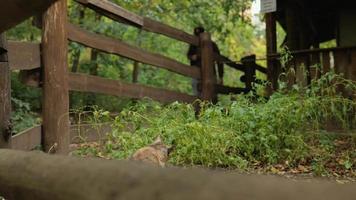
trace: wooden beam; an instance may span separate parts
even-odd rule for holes
[[[220,85],[216,85],[216,87],[217,93],[222,94],[228,95],[229,94],[241,94],[241,93],[245,94],[249,91],[247,89],[243,88],[239,88],[226,86]]]
[[[189,66],[167,57],[163,56],[159,54],[151,53],[136,47],[127,44],[121,41],[117,40],[97,34],[89,32],[77,26],[68,23],[67,27],[69,32],[68,33],[69,40],[85,45],[89,47],[93,48],[109,53],[121,56],[137,61],[162,68],[187,76],[195,78],[200,78],[199,68]]]
[[[7,199],[48,200],[66,200],[70,199],[81,200],[115,200],[136,199],[155,200],[160,199],[183,200],[210,200],[217,199],[230,200],[243,199],[266,200],[296,200],[301,199],[312,200],[332,200],[339,199],[346,200],[353,199],[356,195],[355,185],[353,183],[343,184],[325,180],[293,180],[274,176],[252,175],[246,175],[221,170],[209,171],[205,169],[196,169],[160,168],[145,164],[126,161],[83,158],[64,156],[51,156],[46,154],[25,152],[9,150],[0,150],[0,188],[0,193]]]
[[[87,92],[91,92],[123,97],[142,99],[142,98],[147,97],[165,103],[170,103],[176,101],[186,102],[190,103],[196,101],[197,97],[185,94],[164,89],[160,89],[141,85],[128,83],[124,83],[119,81],[107,79],[99,77],[82,74],[70,73],[69,78],[70,82],[70,89],[74,91]]]
[[[90,8],[103,15],[112,19],[116,21],[121,22],[132,25],[138,27],[142,27],[144,23],[143,21],[143,17],[142,17],[122,8],[116,4],[110,1],[104,0],[75,0],[85,6]]]
[[[200,35],[201,53],[201,58],[202,62],[201,71],[202,88],[201,97],[202,100],[207,101],[217,102],[217,95],[215,86],[217,82],[215,73],[214,72],[214,58],[213,43],[212,43],[210,34],[206,32],[205,32]]]
[[[290,51],[290,54],[294,56],[295,55],[313,54],[314,53],[328,53],[332,52],[345,51],[345,52],[350,51],[354,51],[356,50],[356,46],[351,46],[347,47],[338,47],[326,48],[322,48],[308,49],[300,50]],[[268,57],[270,59],[274,58],[278,58],[282,55],[278,53],[273,53],[275,54],[269,54]]]
[[[49,8],[43,16],[42,46],[43,54],[43,104],[42,108],[43,128],[43,146],[45,151],[47,152],[51,149],[51,153],[60,153],[67,154],[69,150],[70,137],[69,134],[69,99],[68,76],[68,56],[67,58],[68,53],[67,46],[68,46],[66,26],[67,22],[67,0],[59,0]]]
[[[71,144],[77,144],[87,142],[92,142],[99,141],[106,138],[107,134],[112,131],[111,125],[109,122],[104,124],[92,124],[70,125],[70,138]],[[42,126],[40,125],[28,129],[21,132],[12,137],[11,144],[11,149],[15,150],[30,151],[36,148],[41,146],[41,142],[42,138],[41,134],[42,132]]]
[[[121,81],[107,79],[95,76],[90,76],[85,74],[69,73],[69,86],[70,90],[74,91],[85,92],[91,92],[122,97],[134,98],[141,99],[145,97],[148,97],[161,102],[166,103],[170,103],[176,101],[186,102],[191,103],[195,101],[198,97],[193,96],[181,93],[168,90],[155,88],[137,84],[132,84],[120,82]],[[40,86],[39,79],[36,72],[35,74],[28,74],[26,81],[27,85],[36,87]]]
[[[78,2],[94,10],[99,13],[116,21],[134,26],[138,28],[142,28],[144,30],[164,35],[171,38],[194,45],[199,46],[199,38],[185,32],[176,28],[172,27],[157,21],[144,17],[142,17],[127,10],[109,1],[105,0],[75,0]]]
[[[11,87],[10,68],[8,62],[7,63],[8,57],[6,52],[7,50],[7,43],[6,39],[5,34],[0,34],[0,49],[4,49],[3,50],[0,54],[0,148],[6,148],[10,146],[11,134],[11,125],[10,121],[11,107]]]
[[[20,23],[26,19],[36,14],[40,14],[42,12],[56,0],[31,0],[31,3],[27,0],[1,0],[0,13],[0,33],[4,32],[4,31],[9,29]]]
[[[255,89],[253,86],[254,81],[255,83],[256,77],[256,68],[255,70],[256,62],[256,56],[254,55],[250,55],[252,56],[247,56],[241,59],[241,61],[245,67],[245,82],[247,91],[253,91],[255,94]]]
[[[35,127],[28,129],[12,137],[11,148],[11,149],[16,150],[30,151],[36,148],[41,146],[41,137],[42,127],[40,126],[35,126]]]
[[[273,54],[277,52],[277,36],[276,25],[277,27],[275,13],[268,13],[265,15],[266,25],[266,36],[267,60],[267,79],[270,83],[270,85],[265,89],[267,89],[267,93],[270,95],[275,91],[278,89],[278,79],[281,72],[280,73],[279,65],[275,59],[270,59],[267,55]]]
[[[40,44],[27,42],[21,42],[9,41],[8,44],[8,53],[10,69],[13,70],[29,70],[33,69],[38,68],[41,66]]]
[[[199,38],[193,35],[187,33],[183,31],[173,27],[167,25],[162,23],[148,18],[144,18],[144,23],[143,28],[144,30],[156,33],[161,34],[166,36],[180,41],[185,42],[192,45],[198,46],[199,44]]]
[[[261,66],[256,63],[254,64],[254,68],[258,71],[262,73],[267,74],[268,71],[267,68]]]
[[[216,59],[221,62],[235,69],[243,72],[245,71],[245,67],[241,64],[235,62],[231,60],[227,57],[222,55],[215,55]]]

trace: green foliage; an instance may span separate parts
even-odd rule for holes
[[[272,95],[268,101],[264,99],[255,100],[249,96],[235,96],[236,101],[227,102],[223,105],[213,105],[202,103],[203,108],[198,118],[195,117],[195,112],[192,105],[176,103],[165,106],[152,102],[144,102],[124,110],[115,119],[112,132],[101,150],[89,150],[85,148],[78,154],[85,154],[89,151],[95,155],[99,153],[105,157],[120,159],[127,158],[138,149],[149,144],[159,135],[163,137],[166,144],[175,144],[176,148],[172,154],[169,162],[175,165],[187,166],[198,165],[209,167],[239,168],[244,169],[258,165],[264,166],[282,163],[288,163],[289,167],[295,167],[301,164],[307,164],[312,166],[312,170],[317,174],[325,174],[326,163],[334,159],[334,143],[337,139],[320,134],[326,123],[330,120],[337,124],[341,124],[345,130],[353,129],[356,119],[355,111],[356,102],[338,95],[335,89],[341,82],[350,84],[350,87],[355,88],[356,84],[348,81],[335,74],[327,74],[319,81],[313,83],[312,89],[295,89],[288,93],[279,92]],[[351,143],[350,150],[344,151],[343,160],[338,163],[344,170],[350,170],[355,164],[355,152],[356,144],[352,138],[347,138]],[[327,84],[323,83],[325,79],[334,80]]]
[[[33,127],[35,125],[39,124],[40,120],[37,115],[33,112],[31,111],[30,104],[18,99],[12,97],[11,100],[14,110],[11,114],[11,121],[13,125],[13,129],[14,133],[18,133],[23,130]]]
[[[38,114],[35,113],[40,111],[41,104],[41,97],[39,89],[32,88],[22,85],[18,79],[18,73],[15,72],[11,74],[11,82],[12,86],[11,95],[12,109],[11,118],[14,132],[17,133],[28,128],[30,128],[37,124],[39,124],[40,120]]]

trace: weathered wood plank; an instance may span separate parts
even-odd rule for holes
[[[270,95],[275,91],[278,89],[278,82],[279,74],[281,73],[280,68],[276,59],[271,57],[268,57],[268,55],[277,53],[277,34],[276,27],[277,29],[276,22],[276,14],[274,13],[268,13],[265,15],[266,27],[266,40],[267,62],[267,79],[270,83],[270,85],[266,88],[268,95]]]
[[[215,59],[218,61],[223,63],[235,69],[243,72],[245,71],[245,67],[241,64],[239,64],[231,60],[225,56],[221,55],[215,55]]]
[[[13,70],[28,70],[38,68],[41,66],[40,44],[27,42],[21,42],[9,41],[8,44],[8,53],[10,69]]]
[[[330,53],[331,52],[323,52],[322,55],[322,73],[324,74],[330,71],[331,69]]]
[[[132,98],[136,98],[140,99],[146,97],[165,103],[168,103],[176,101],[186,102],[190,103],[196,101],[197,97],[185,94],[164,89],[160,89],[136,84],[126,83],[121,82],[116,80],[112,80],[90,75],[82,74],[70,73],[69,78],[70,89],[74,91],[89,92],[99,93],[104,94],[116,96]]]
[[[267,72],[267,68],[261,66],[256,63],[254,64],[254,68],[258,71],[262,73],[267,74],[268,70]]]
[[[226,86],[220,85],[216,85],[216,87],[217,93],[222,94],[227,94],[225,95],[232,94],[239,94],[244,93],[244,94],[248,92],[248,90],[244,88],[239,88]]]
[[[199,68],[189,66],[174,60],[166,57],[159,54],[151,53],[136,47],[127,44],[121,41],[117,40],[97,34],[89,32],[75,25],[68,24],[68,34],[69,40],[80,43],[87,46],[109,53],[121,56],[144,63],[166,69],[183,75],[195,78],[200,78]]]
[[[310,69],[310,76],[311,80],[316,80],[320,78],[321,74],[321,60],[320,62],[321,58],[321,53],[313,53],[312,55],[311,53],[311,57],[310,60],[311,58]]]
[[[356,81],[356,61],[355,56],[356,58],[356,53],[350,50],[349,51],[341,52],[343,51],[338,51],[334,52],[335,72],[339,74],[343,74],[343,77],[351,80]],[[341,85],[338,85],[338,90],[343,93],[344,96],[349,98],[354,99],[356,98],[356,91],[353,90],[348,88],[343,85],[339,84]]]
[[[41,125],[39,125],[26,130],[12,137],[11,145],[11,149],[18,150],[28,151],[32,150],[41,145],[41,135],[42,129]]]
[[[119,81],[102,78],[95,76],[90,76],[85,74],[69,73],[69,86],[70,90],[74,91],[85,92],[91,92],[104,94],[122,97],[135,98],[139,99],[141,98],[148,97],[153,99],[164,103],[168,103],[176,101],[186,102],[191,103],[195,101],[198,97],[193,96],[181,93],[168,90],[149,87],[143,85],[135,84],[124,83]],[[41,85],[38,81],[38,77],[33,74],[29,74],[27,81],[27,85],[37,87]]]
[[[67,21],[67,0],[59,0],[48,9],[43,16],[42,46],[43,54],[43,104],[42,108],[43,126],[43,146],[45,151],[47,152],[51,149],[51,153],[60,153],[67,154],[69,150],[70,137],[69,134],[69,99],[68,76],[68,40],[66,27]]]
[[[75,0],[85,6],[90,8],[94,10],[102,15],[106,16],[116,21],[117,21],[133,25],[133,26],[142,27],[144,23],[143,17],[140,16],[125,9],[110,1],[104,0]]]
[[[185,42],[192,45],[198,46],[199,44],[199,38],[193,35],[187,33],[183,31],[173,27],[167,25],[162,23],[148,18],[144,18],[144,23],[143,28],[144,30],[160,34],[173,38],[180,41]]]
[[[246,87],[247,91],[251,91],[255,92],[254,90],[253,83],[256,82],[256,67],[255,69],[256,63],[256,56],[254,55],[250,55],[252,56],[247,56],[241,59],[241,61],[245,67],[245,82],[244,80]]]
[[[196,37],[183,31],[154,20],[144,17],[142,17],[123,8],[109,1],[105,0],[75,0],[78,2],[94,10],[99,13],[116,21],[135,26],[142,29],[147,31],[156,33],[190,44],[198,46],[199,44],[199,38]]]
[[[11,107],[11,87],[10,68],[7,61],[8,59],[8,54],[6,53],[7,49],[7,43],[5,34],[0,34],[0,49],[4,49],[3,50],[0,54],[0,148],[6,148],[10,146],[11,134],[11,125],[10,121]]]
[[[214,58],[213,43],[212,43],[210,34],[206,32],[200,34],[201,54],[202,65],[201,68],[201,80],[202,86],[201,99],[205,101],[210,101],[216,103],[217,101],[217,95],[215,86],[217,82],[216,77],[214,71]]]
[[[100,124],[96,125],[90,124],[75,125],[71,125],[70,130],[70,138],[71,144],[77,144],[87,142],[92,142],[99,141],[105,137],[112,129],[110,123],[106,123],[104,124]],[[36,148],[41,146],[41,138],[42,126],[40,125],[28,129],[12,137],[11,144],[11,149],[15,150],[30,151]]]
[[[39,14],[55,1],[56,0],[31,0],[31,3],[27,0],[1,0],[0,13],[0,33],[20,23],[24,20],[33,15],[38,14]]]

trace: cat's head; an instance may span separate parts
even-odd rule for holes
[[[169,155],[172,151],[174,149],[174,145],[171,146],[165,145],[163,141],[159,135],[155,140],[150,146],[162,152],[167,155]]]

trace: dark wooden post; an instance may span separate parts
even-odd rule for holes
[[[245,81],[246,89],[248,92],[253,91],[253,92],[255,91],[253,87],[253,83],[256,82],[256,56],[254,55],[250,55],[252,56],[248,56],[241,59],[241,61],[245,68]]]
[[[67,19],[67,0],[60,0],[55,3],[44,13],[43,18],[42,52],[43,66],[43,109],[43,140],[44,150],[48,152],[66,154],[69,149],[69,106],[67,56],[67,33],[66,29]]]
[[[10,147],[11,131],[10,115],[11,111],[11,87],[10,70],[8,62],[8,57],[6,52],[7,50],[7,44],[5,34],[1,34],[0,37],[0,148],[6,148]]]
[[[205,101],[211,101],[215,104],[217,102],[216,83],[217,82],[216,77],[214,71],[214,58],[213,45],[210,34],[206,32],[205,32],[200,35],[201,55],[201,90],[202,88],[201,95],[201,99]]]
[[[266,25],[266,34],[267,54],[267,59],[268,57],[267,64],[267,78],[271,85],[267,88],[267,93],[271,96],[272,92],[278,89],[278,78],[280,73],[279,66],[276,59],[268,55],[276,54],[277,52],[277,46],[276,25],[276,18],[274,13],[268,13],[265,15]]]

